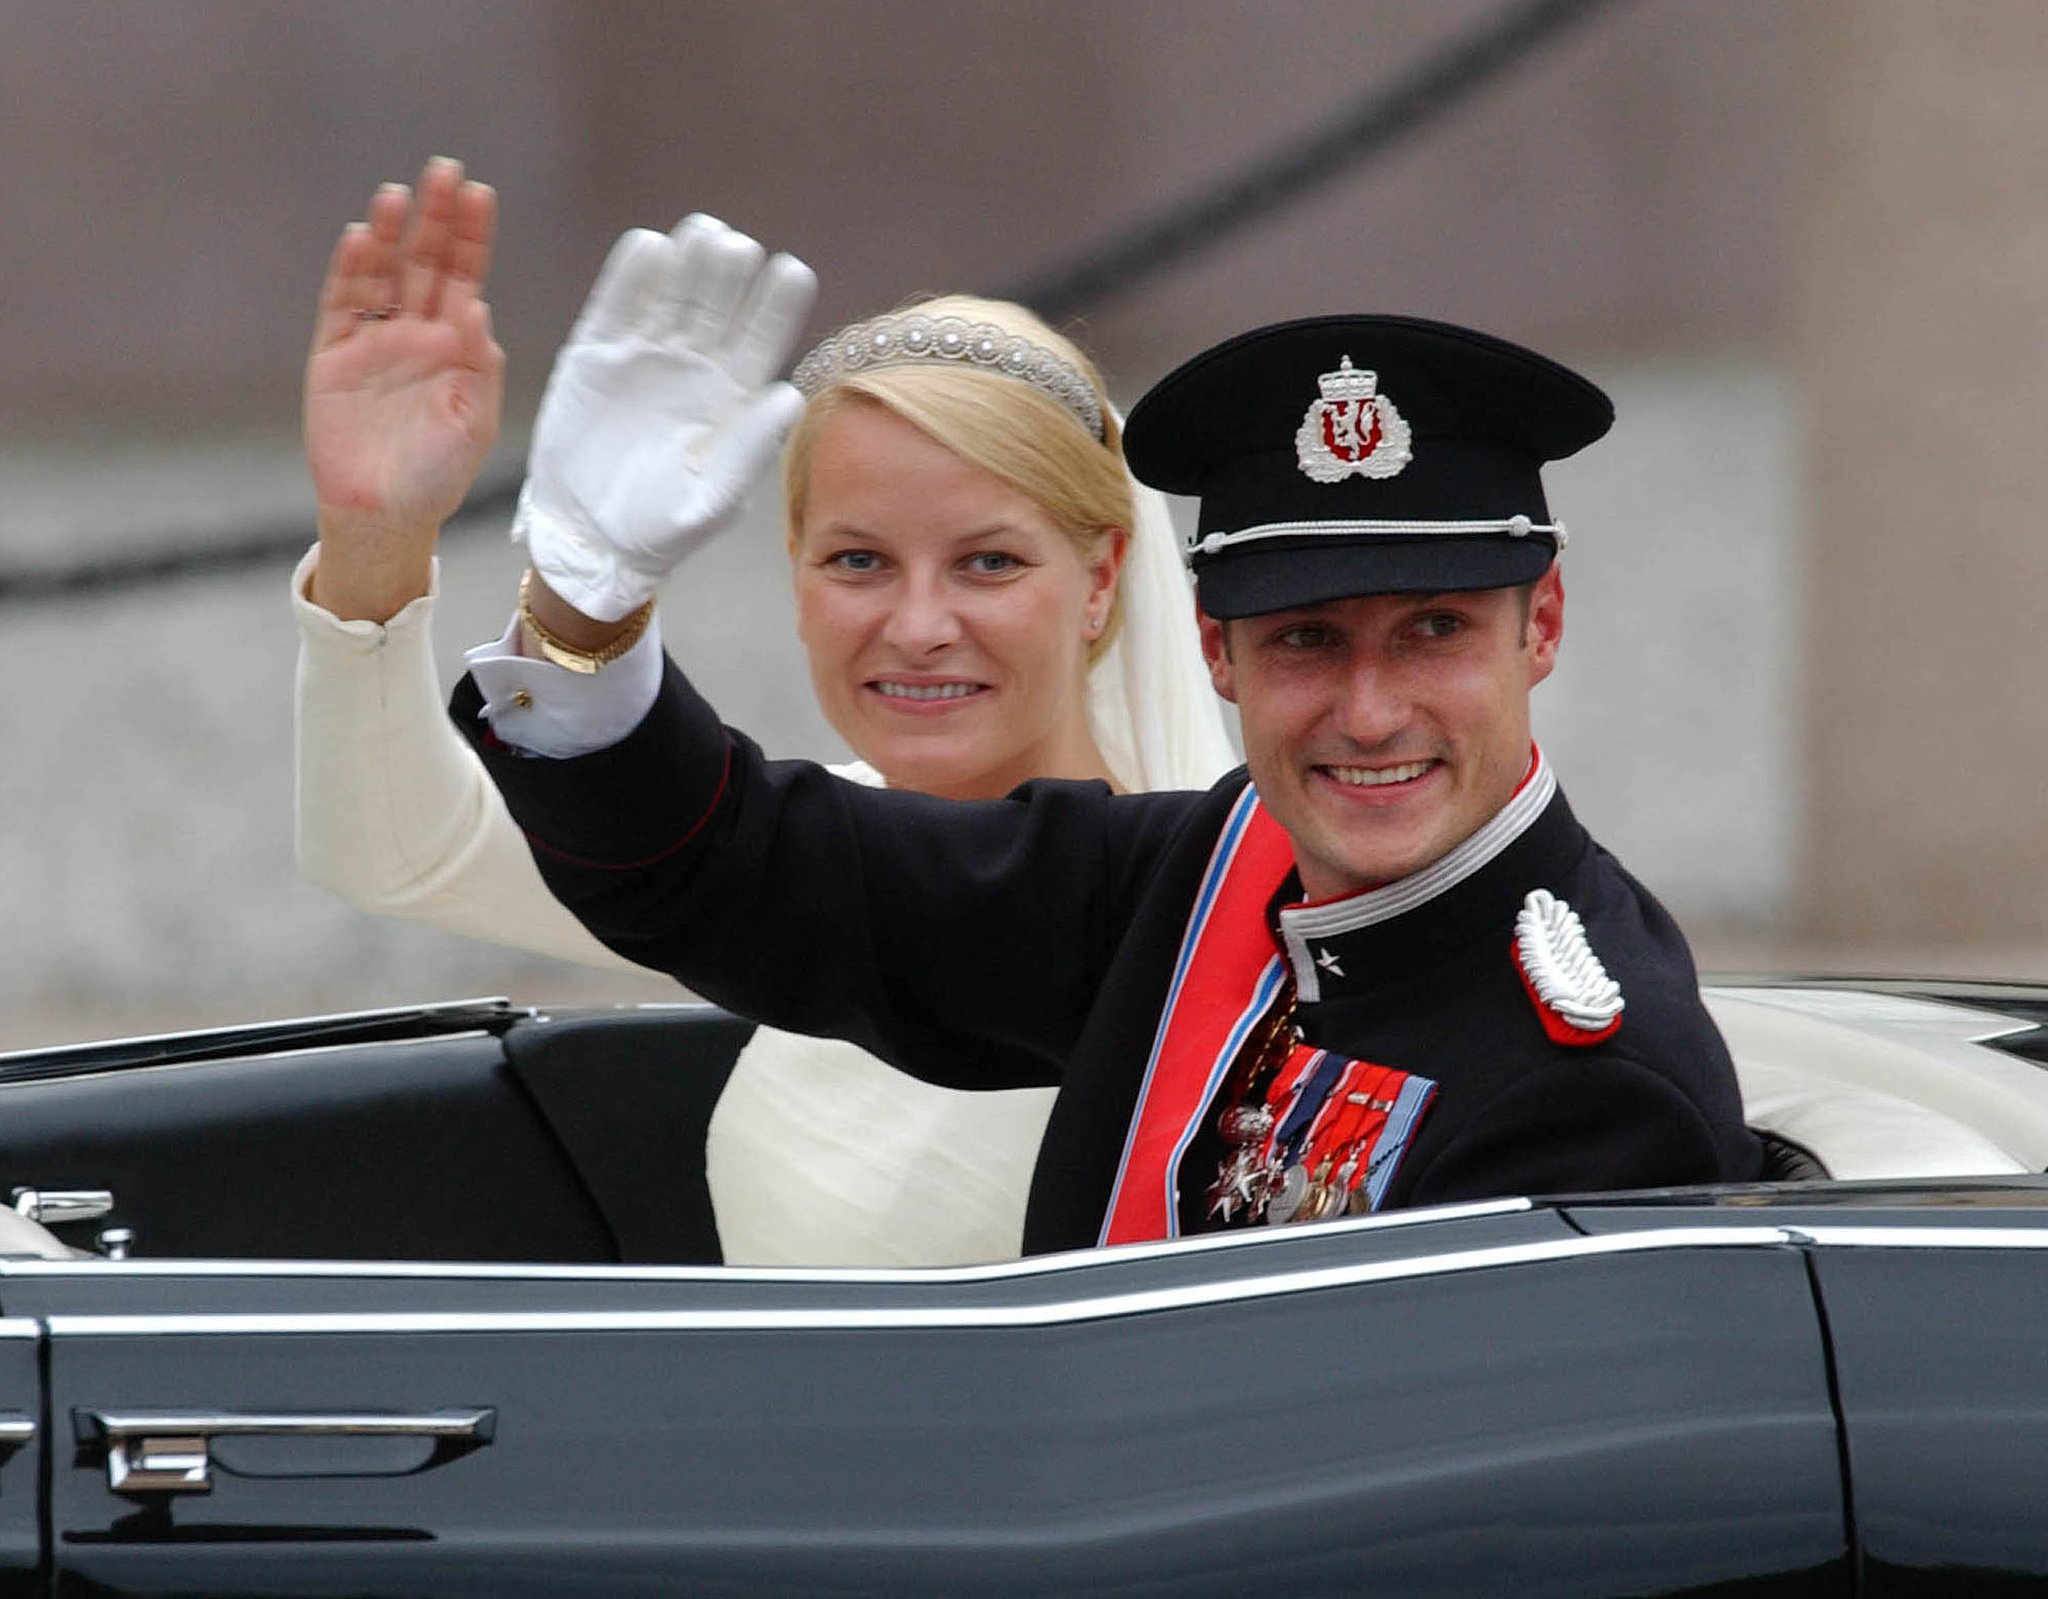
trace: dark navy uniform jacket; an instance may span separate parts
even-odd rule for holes
[[[1102,783],[1034,781],[999,801],[963,803],[851,785],[806,762],[768,762],[747,738],[724,728],[671,662],[654,709],[620,744],[568,761],[525,756],[492,738],[472,679],[457,687],[452,712],[502,790],[552,890],[607,945],[733,1011],[788,1030],[846,1038],[921,1079],[964,1089],[1059,1085],[1026,1210],[1027,1253],[1095,1244],[1196,890],[1223,822],[1247,780],[1240,769],[1206,792],[1113,796]],[[1316,908],[1317,937],[1285,939],[1303,987],[1298,1017],[1309,1043],[1432,1078],[1440,1086],[1385,1196],[1388,1205],[1755,1178],[1759,1162],[1725,1048],[1700,1002],[1688,947],[1662,906],[1585,833],[1559,792],[1475,872],[1437,893],[1360,896],[1360,926],[1340,906]],[[1570,903],[1627,1005],[1618,1032],[1590,1049],[1551,1043],[1512,957],[1516,911],[1536,886]],[[1180,1183],[1184,1226],[1214,1172],[1183,1166]]]

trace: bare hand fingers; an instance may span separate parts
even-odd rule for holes
[[[458,192],[462,183],[462,164],[439,156],[429,161],[421,174],[411,230],[403,248],[395,300],[406,315],[431,316],[437,312],[445,258],[455,224]]]
[[[479,436],[495,436],[502,402],[505,356],[492,334],[491,316],[488,302],[472,299],[454,320],[461,342],[461,359],[463,365],[479,374],[483,382],[472,392],[475,408],[472,422]]]
[[[787,253],[777,253],[757,273],[747,299],[734,316],[727,339],[725,367],[744,388],[756,388],[774,378],[786,364],[815,300],[818,279],[806,264]]]
[[[469,302],[453,320],[461,340],[461,364],[494,378],[502,373],[505,362],[504,352],[494,339],[491,312],[487,301],[474,300]]]
[[[405,184],[385,183],[373,194],[367,213],[367,225],[374,247],[373,267],[394,280],[398,266],[398,246],[412,208],[412,192]],[[395,282],[388,285],[394,292],[385,294],[385,304],[395,297]]]
[[[444,272],[439,315],[458,322],[468,304],[482,298],[491,254],[495,224],[495,193],[488,185],[466,180],[456,194],[454,215],[443,263]]]
[[[669,237],[651,230],[638,228],[625,231],[611,249],[570,335],[571,342],[604,340],[618,337],[641,323],[656,303],[670,272],[673,253]]]
[[[332,254],[316,320],[314,350],[330,347],[353,331],[362,313],[386,310],[392,305],[395,242],[401,233],[410,204],[409,192],[402,185],[386,184],[373,195],[365,221],[349,224],[342,232]]]
[[[764,251],[755,240],[708,217],[693,214],[672,233],[680,252],[674,288],[674,325],[687,344],[700,349],[715,350],[723,345],[733,315],[761,264]]]
[[[356,305],[358,260],[366,254],[370,246],[368,225],[361,222],[352,222],[343,229],[336,242],[323,283],[317,311],[313,343],[315,353],[340,340],[354,327]]]
[[[467,180],[458,191],[456,218],[449,256],[449,273],[467,278],[481,291],[490,266],[496,226],[496,194],[491,185]]]

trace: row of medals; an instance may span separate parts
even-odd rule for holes
[[[1358,1169],[1365,1143],[1353,1143],[1340,1164],[1334,1154],[1326,1155],[1311,1173],[1303,1161],[1288,1162],[1270,1142],[1277,1112],[1267,1101],[1268,1090],[1302,1038],[1294,1019],[1294,997],[1290,983],[1285,1002],[1267,1024],[1256,1046],[1246,1051],[1249,1067],[1233,1073],[1217,1128],[1228,1150],[1207,1193],[1208,1214],[1224,1227],[1326,1220],[1369,1212],[1369,1190]],[[1349,1095],[1372,1108],[1389,1108]],[[1304,1151],[1311,1140],[1304,1136],[1299,1143]]]

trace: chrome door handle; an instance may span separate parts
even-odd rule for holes
[[[370,1412],[320,1413],[239,1413],[187,1410],[137,1412],[81,1409],[72,1413],[80,1443],[104,1447],[109,1488],[118,1492],[208,1493],[212,1486],[209,1440],[230,1437],[409,1437],[430,1440],[435,1449],[416,1469],[425,1469],[493,1441],[497,1410],[484,1407],[409,1414]]]
[[[51,1190],[32,1187],[17,1187],[12,1190],[12,1206],[22,1217],[46,1226],[56,1226],[99,1219],[112,1212],[115,1202],[113,1192],[106,1190]]]

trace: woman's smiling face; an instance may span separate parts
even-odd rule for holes
[[[1058,528],[1036,503],[877,403],[850,397],[823,420],[812,448],[802,517],[793,548],[797,624],[818,702],[839,734],[893,786],[961,798],[996,796],[1033,777],[1102,775],[1084,715],[1088,646],[1107,621],[1123,539],[1110,533],[1089,553]]]

